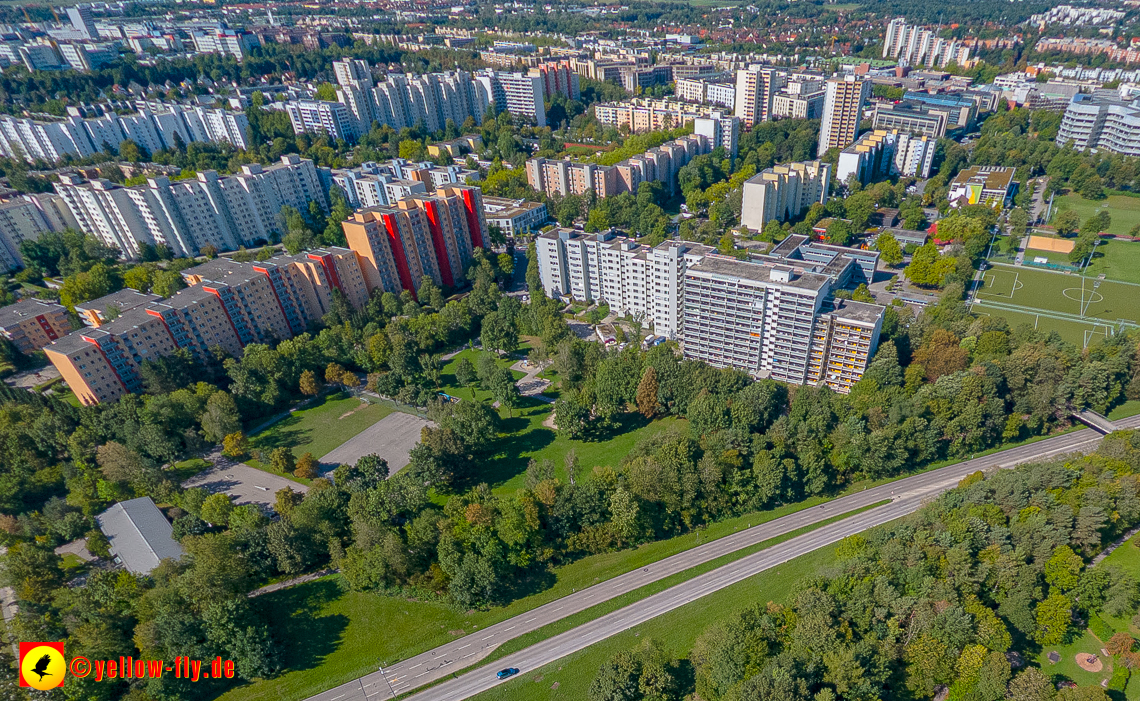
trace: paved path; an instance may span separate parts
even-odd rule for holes
[[[542,393],[551,383],[547,380],[538,377],[545,365],[531,365],[527,360],[520,360],[512,365],[510,369],[525,373],[525,377],[515,381],[521,396],[530,397],[551,404],[556,400]]]
[[[182,483],[183,488],[201,487],[212,493],[221,492],[231,495],[234,504],[256,503],[272,508],[275,502],[275,493],[286,486],[300,493],[307,492],[308,486],[255,468],[222,455],[217,449],[205,458],[215,465],[211,468],[190,478]]]
[[[355,464],[360,457],[369,454],[377,454],[388,462],[391,476],[410,463],[410,451],[420,440],[422,427],[434,425],[428,420],[412,414],[395,411],[382,419],[320,458],[321,464],[327,468],[333,469],[341,464]]]
[[[1087,428],[881,485],[810,508],[702,545],[587,588],[387,667],[385,680],[378,671],[312,697],[310,701],[372,701],[392,698],[388,685],[399,695],[443,678],[488,656],[502,643],[669,576],[770,539],[885,500],[891,503],[812,531],[729,564],[500,660],[494,668],[514,667],[527,672],[655,616],[793,558],[916,510],[928,499],[955,486],[965,476],[979,470],[1006,468],[1058,454],[1092,450],[1100,442],[1101,435]],[[496,685],[493,670],[477,670],[412,696],[417,701],[450,701],[466,698]],[[1140,416],[1116,422],[1123,428],[1140,428]]]
[[[334,567],[322,570],[279,582],[264,586],[249,593],[247,598],[252,598],[315,580],[333,573],[337,571]]]

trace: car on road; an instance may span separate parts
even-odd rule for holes
[[[500,680],[506,679],[517,674],[520,671],[516,668],[507,668],[500,671],[496,673],[496,677]]]

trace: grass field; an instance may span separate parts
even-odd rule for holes
[[[1093,260],[1085,270],[1085,274],[1092,277],[1103,275],[1108,279],[1140,284],[1140,241],[1118,240],[1102,240],[1096,250]]]
[[[394,411],[386,405],[368,403],[344,393],[336,393],[318,399],[311,405],[292,414],[250,438],[252,448],[268,451],[280,446],[289,447],[297,458],[308,451],[319,458]],[[269,467],[254,460],[248,460],[251,466],[273,472]]]
[[[976,293],[975,313],[1003,316],[1013,325],[1030,322],[1036,328],[1056,329],[1066,339],[1083,347],[1098,335],[1106,336],[1123,320],[1134,325],[1140,322],[1140,286],[1112,280],[1098,280],[1084,276],[992,263],[984,273],[982,287]]]
[[[1111,218],[1107,233],[1118,234],[1126,234],[1134,227],[1140,224],[1140,197],[1135,197],[1119,195],[1110,195],[1102,200],[1087,200],[1074,193],[1057,198],[1054,207],[1055,212],[1060,208],[1072,210],[1078,214],[1082,223],[1089,218],[1102,210],[1107,210]]]
[[[468,633],[521,613],[591,585],[732,533],[815,505],[825,500],[814,498],[804,502],[711,524],[706,530],[646,544],[634,549],[587,557],[552,571],[553,583],[541,582],[546,589],[490,610],[461,612],[448,604],[345,591],[336,575],[271,594],[261,600],[268,603],[268,617],[276,622],[276,636],[285,643],[284,662],[289,671],[279,678],[237,688],[220,697],[228,701],[272,701],[301,699],[374,670],[376,663],[404,659]],[[619,604],[627,604],[722,564],[795,536],[790,533],[630,593]],[[386,631],[384,636],[375,636],[376,630]]]

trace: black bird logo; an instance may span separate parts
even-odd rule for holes
[[[50,676],[51,674],[46,671],[52,662],[52,657],[48,654],[44,654],[36,663],[35,667],[31,671],[39,675],[39,679],[41,682],[44,676]]]

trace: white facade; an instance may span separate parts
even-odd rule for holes
[[[541,77],[518,73],[509,73],[491,70],[485,70],[475,74],[475,80],[480,83],[498,109],[508,111],[513,115],[531,119],[540,127],[546,126],[544,99],[544,82]]]
[[[777,91],[785,85],[788,77],[785,72],[754,65],[737,73],[734,95],[736,117],[740,118],[746,128],[750,128],[756,124],[771,119],[772,100]]]
[[[197,255],[208,243],[222,250],[230,250],[262,240],[268,240],[281,229],[280,209],[287,205],[304,212],[314,200],[324,209],[328,209],[327,198],[313,163],[295,156],[284,156],[280,164],[267,167],[247,164],[238,175],[221,177],[212,171],[200,172],[194,180],[172,181],[165,177],[150,178],[146,185],[124,188],[101,179],[86,183],[76,176],[63,176],[55,188],[78,220],[80,229],[119,249],[124,257],[137,258],[140,243],[165,244],[178,256]]]
[[[338,102],[311,100],[298,100],[286,103],[286,109],[295,133],[327,134],[334,139],[354,140],[358,136],[355,121],[345,105]]]
[[[896,18],[888,24],[882,56],[899,60],[900,64],[911,66],[924,66],[929,67],[944,66],[952,62],[963,64],[969,60],[970,48],[957,41],[944,39],[937,36],[935,32],[916,25],[908,25],[904,18]]]
[[[681,282],[686,268],[711,251],[709,247],[685,242],[668,241],[653,248],[640,245],[631,239],[615,237],[612,233],[589,234],[569,229],[555,229],[538,236],[535,241],[543,289],[552,297],[569,296],[582,301],[604,301],[618,314],[639,317],[659,335],[674,338],[680,331]]]
[[[93,155],[109,148],[115,151],[124,140],[130,139],[151,153],[161,149],[176,148],[176,134],[184,145],[196,141],[212,141],[227,142],[239,148],[248,148],[248,119],[244,113],[210,108],[170,105],[170,110],[156,113],[145,109],[134,115],[120,115],[109,113],[97,118],[85,119],[72,116],[58,122],[43,122],[0,114],[0,155],[32,161],[39,158],[53,163],[66,154],[82,157]]]
[[[1140,156],[1140,101],[1126,102],[1096,98],[1086,95],[1079,95],[1067,106],[1056,140],[1058,147],[1070,142],[1079,150],[1102,150],[1130,156]]]
[[[709,117],[701,117],[693,120],[693,132],[704,137],[710,142],[710,150],[721,146],[734,158],[738,152],[738,143],[740,128],[740,118],[733,116],[722,116],[718,112]]]

